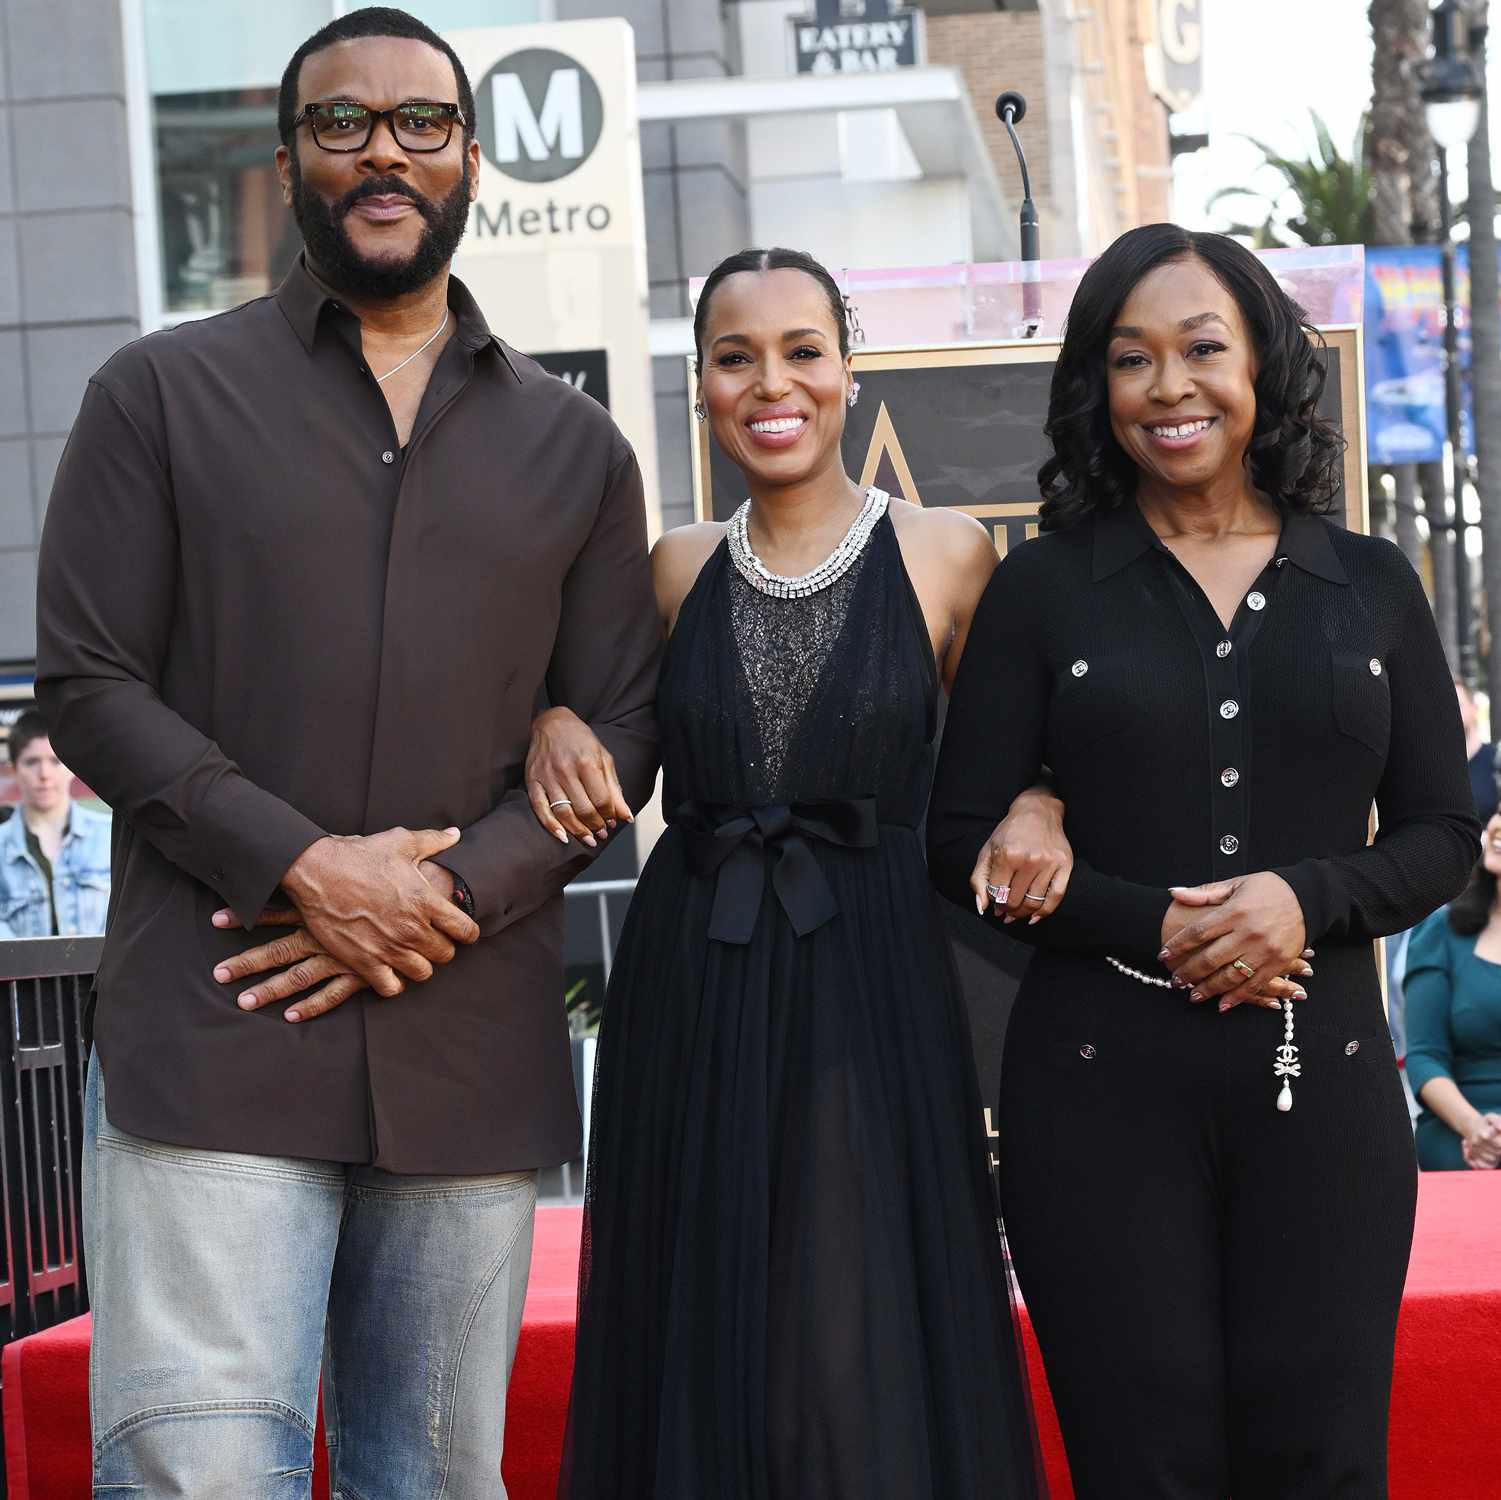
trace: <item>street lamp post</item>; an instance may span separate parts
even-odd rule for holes
[[[1438,150],[1439,196],[1442,287],[1445,310],[1444,351],[1446,415],[1453,487],[1454,521],[1455,618],[1459,675],[1469,684],[1475,675],[1465,490],[1468,476],[1468,459],[1462,439],[1462,398],[1458,352],[1456,271],[1448,177],[1448,152],[1466,147],[1479,124],[1483,85],[1472,60],[1464,0],[1442,0],[1431,13],[1433,56],[1423,65],[1422,96],[1428,125]]]

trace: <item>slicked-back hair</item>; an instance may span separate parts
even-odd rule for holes
[[[372,6],[352,11],[330,22],[306,40],[294,53],[282,75],[278,103],[278,132],[283,143],[290,146],[296,117],[301,66],[306,58],[339,42],[374,37],[392,37],[422,41],[445,55],[452,65],[457,87],[457,102],[464,121],[463,140],[466,146],[474,136],[476,113],[472,88],[464,67],[452,47],[434,30],[410,14],[394,7]]]
[[[785,269],[801,271],[814,279],[825,293],[836,329],[841,357],[847,357],[850,351],[848,313],[846,300],[832,274],[819,262],[806,252],[776,247],[769,249],[747,248],[724,259],[710,272],[700,292],[695,310],[693,328],[696,352],[696,368],[702,368],[703,340],[710,303],[714,292],[727,277],[743,272],[761,272]]]
[[[1113,435],[1109,411],[1107,353],[1111,332],[1130,293],[1149,272],[1170,262],[1198,259],[1235,299],[1257,356],[1256,417],[1245,459],[1252,483],[1284,512],[1327,511],[1340,485],[1345,442],[1335,426],[1316,412],[1325,383],[1324,342],[1300,308],[1253,253],[1226,235],[1189,231],[1169,223],[1135,228],[1118,238],[1090,267],[1080,282],[1066,321],[1062,349],[1053,374],[1045,432],[1055,450],[1039,471],[1041,529],[1061,530],[1134,499],[1140,472]]]

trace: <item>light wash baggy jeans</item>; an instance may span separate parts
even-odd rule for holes
[[[500,1475],[505,1393],[519,1331],[531,1254],[537,1176],[533,1171],[486,1177],[409,1177],[338,1163],[213,1152],[165,1145],[124,1134],[107,1121],[102,1070],[93,1058],[86,1083],[83,1181],[86,1264],[94,1317],[90,1379],[95,1500],[304,1500],[309,1495],[320,1367],[334,1500],[504,1500]]]

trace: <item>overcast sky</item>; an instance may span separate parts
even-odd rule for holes
[[[1220,228],[1252,207],[1243,200],[1231,200],[1206,213],[1205,202],[1218,186],[1257,182],[1258,152],[1238,136],[1252,134],[1286,153],[1307,156],[1313,144],[1308,110],[1318,109],[1343,152],[1351,149],[1362,112],[1369,107],[1372,45],[1367,18],[1367,0],[1204,0],[1205,32],[1204,92],[1200,106],[1174,120],[1179,132],[1210,131],[1211,147],[1178,160],[1175,176],[1176,215],[1190,227]],[[1492,39],[1488,72],[1493,97],[1501,97],[1501,16]],[[1500,128],[1491,134],[1501,152]],[[1492,112],[1501,123],[1501,108]]]

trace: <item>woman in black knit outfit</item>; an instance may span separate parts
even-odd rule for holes
[[[1017,1272],[1044,1354],[1080,1500],[1381,1500],[1393,1341],[1416,1204],[1413,1141],[1383,1014],[1371,939],[1410,927],[1463,886],[1478,847],[1456,700],[1421,583],[1393,545],[1347,532],[1321,515],[1337,490],[1342,442],[1315,413],[1323,369],[1300,312],[1253,256],[1230,240],[1158,224],[1124,235],[1083,278],[1051,389],[1042,537],[1007,556],[981,602],[954,692],[928,825],[932,874],[952,900],[1025,914],[1049,893],[1017,888],[987,842],[1008,801],[1050,766],[1065,804],[1076,869],[1054,914],[1009,930],[1039,946],[1009,1026],[999,1105],[1003,1207]],[[1366,847],[1373,801],[1381,829]]]

